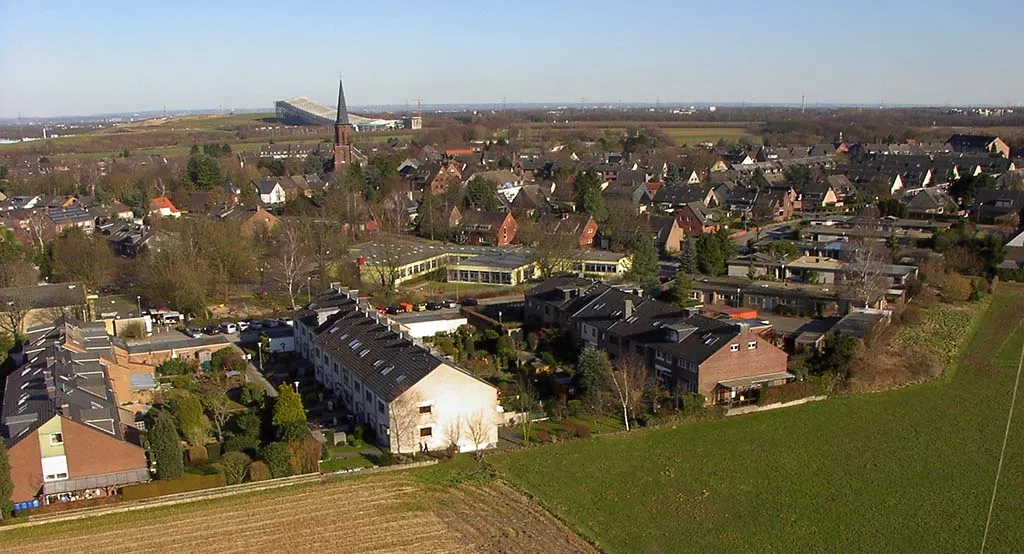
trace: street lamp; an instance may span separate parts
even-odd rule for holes
[[[307,303],[308,305],[311,301],[311,285],[310,287],[311,280],[311,276],[307,276]]]
[[[262,357],[262,343],[261,339],[258,338],[258,355],[259,371],[262,375],[263,372]]]
[[[137,304],[138,312],[140,317],[142,316],[141,303],[141,296],[137,294]]]
[[[502,311],[500,310],[498,312],[499,324],[501,327],[502,323]]]

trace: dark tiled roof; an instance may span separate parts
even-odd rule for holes
[[[6,306],[13,303],[24,309],[37,309],[84,305],[86,301],[86,293],[83,285],[79,283],[59,283],[57,284],[44,284],[32,286],[4,288],[0,290],[0,312]]]
[[[372,307],[358,306],[355,300],[348,299],[339,306],[339,311],[330,317],[317,330],[316,344],[332,359],[356,375],[363,384],[378,396],[390,402],[442,364],[446,364],[457,369],[453,364],[442,359],[406,335],[399,334],[397,325],[392,328],[390,320],[374,311]]]
[[[707,194],[707,188],[698,186],[675,184],[677,185],[665,185],[660,187],[654,197],[653,202],[659,204],[683,205],[692,202],[702,202]]]
[[[538,219],[538,224],[550,233],[568,234],[576,236],[580,235],[591,219],[591,216],[584,214],[544,214]]]
[[[504,212],[496,211],[466,211],[462,216],[460,223],[463,228],[478,231],[496,231],[501,226],[508,214]]]
[[[57,414],[120,439],[122,435],[118,410],[104,360],[110,356],[110,343],[102,326],[83,326],[70,320],[55,322],[53,326],[30,331],[25,349],[26,362],[11,373],[6,380],[3,413],[3,421],[9,444],[14,444]]]
[[[66,208],[48,208],[46,212],[49,218],[57,225],[71,223],[78,223],[92,220],[93,216],[80,205],[76,203]]]

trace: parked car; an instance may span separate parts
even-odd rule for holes
[[[448,299],[444,299],[441,303],[444,308],[454,308],[458,307],[458,303],[454,300]]]
[[[440,302],[435,302],[431,301],[433,302],[427,302],[426,305],[426,309],[432,311],[440,310],[444,307],[442,303]]]
[[[401,302],[398,304],[400,308],[401,307],[404,312],[409,312],[413,311],[413,306],[411,303],[405,302]]]
[[[222,333],[221,329],[217,326],[212,325],[204,328],[203,332],[208,335],[217,335]]]
[[[202,335],[202,331],[198,329],[192,328],[186,328],[183,332],[185,335],[191,338],[197,338]]]
[[[237,323],[237,324],[239,332],[242,332],[248,330],[250,326],[250,323],[246,321],[241,321]]]
[[[391,315],[395,315],[404,312],[404,309],[397,305],[391,305],[393,306],[388,306],[386,309],[386,313]]]
[[[279,326],[280,326],[281,322],[275,319],[269,319],[262,322],[264,327],[269,328],[275,328]]]
[[[224,333],[230,334],[232,333],[236,333],[240,330],[237,324],[229,322],[225,322],[220,324],[220,330]]]
[[[469,298],[464,298],[461,303],[464,306],[476,306],[480,303],[479,302],[475,297],[467,297]]]
[[[245,323],[247,323],[247,325],[248,329],[255,330],[259,330],[263,328],[263,326],[262,322],[256,321],[250,321]]]
[[[294,321],[290,318],[279,318],[280,323],[281,323],[287,326],[294,326]]]
[[[384,314],[388,313],[388,307],[386,306],[376,306],[376,309],[379,313]]]
[[[418,312],[427,310],[427,305],[428,304],[420,302],[422,303],[417,303],[413,305],[413,310]]]

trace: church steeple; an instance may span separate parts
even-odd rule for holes
[[[347,109],[344,93],[342,80],[339,76],[339,85],[337,107],[337,113],[335,125],[350,125]]]
[[[339,87],[336,119],[334,127],[334,163],[336,171],[343,164],[351,163],[353,159],[351,140],[352,125],[349,120],[342,82],[339,76]]]

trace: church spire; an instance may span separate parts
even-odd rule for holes
[[[337,108],[337,113],[335,125],[350,125],[344,93],[342,80],[339,75],[339,86]]]

